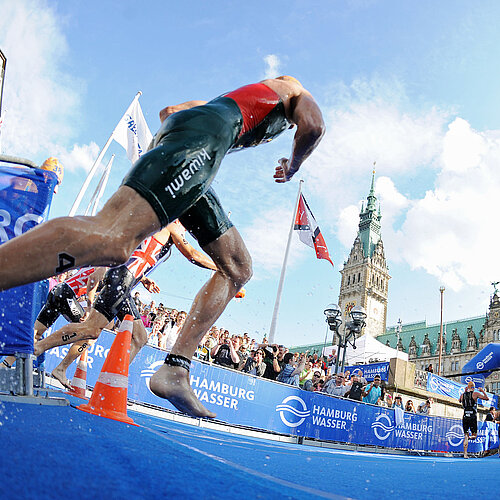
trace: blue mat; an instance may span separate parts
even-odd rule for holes
[[[419,498],[438,498],[451,493],[454,499],[486,495],[496,495],[495,474],[499,466],[498,458],[465,460],[459,459],[407,457],[348,452],[281,443],[239,436],[177,423],[134,412],[128,413],[140,427],[131,426],[84,413],[72,407],[52,407],[0,402],[0,421],[2,498],[155,498],[166,495],[188,498],[336,498],[341,497],[364,498],[379,498],[391,495]]]

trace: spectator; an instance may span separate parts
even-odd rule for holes
[[[229,338],[229,333],[226,329],[219,338],[219,342],[216,346],[212,348],[211,355],[214,360],[214,363],[222,366],[237,369],[240,360],[238,355],[236,351],[234,342]]]
[[[175,323],[172,327],[164,332],[165,335],[162,338],[162,348],[170,352],[177,339],[180,330],[188,314],[184,311],[180,311],[177,315]]]
[[[495,422],[496,418],[496,410],[493,406],[491,407],[490,408],[488,413],[486,416],[485,421],[488,421]]]
[[[394,400],[392,406],[394,408],[399,408],[403,410],[404,410],[404,408],[402,398],[400,395],[398,395],[394,397]]]
[[[323,388],[323,392],[332,395],[339,396],[343,397],[348,390],[349,390],[349,386],[345,386],[344,383],[345,378],[343,373],[338,373],[326,380]]]
[[[312,377],[313,379],[313,374],[314,370],[312,369],[310,361],[306,361],[304,369],[301,373],[299,377],[299,384],[302,389],[306,381],[311,381]],[[312,386],[311,384],[311,389],[308,390],[312,390]]]
[[[389,393],[385,393],[385,396],[382,396],[379,402],[379,406],[387,407],[388,408],[392,408],[393,400],[392,395]]]
[[[323,392],[324,386],[325,381],[322,379],[320,379],[319,382],[313,384],[313,391],[316,392]]]
[[[358,379],[358,381],[362,383],[364,387],[366,384],[367,386],[367,381],[365,377],[364,376],[363,371],[360,369],[358,369],[354,371],[354,375],[356,375]]]
[[[430,415],[431,406],[432,402],[432,399],[427,399],[426,401],[421,403],[418,407],[417,409],[417,413],[425,415]]]
[[[416,413],[412,400],[408,400],[405,407],[405,411],[407,412]]]
[[[425,369],[425,371],[432,373],[433,373],[433,368],[432,364],[429,364]]]
[[[280,345],[279,347],[276,345],[269,346],[265,338],[266,342],[261,345],[261,348],[263,348],[265,355],[266,371],[264,377],[271,380],[276,380],[280,372],[284,369],[285,365],[284,357],[286,352],[284,346]],[[294,356],[291,354],[292,358]]]
[[[380,386],[381,382],[381,377],[378,375],[376,375],[372,383],[368,384],[363,390],[362,394],[363,398],[363,402],[371,404],[378,404],[381,399],[382,391]]]
[[[238,337],[240,344],[239,342],[239,347],[237,352],[240,359],[239,365],[238,366],[238,370],[242,371],[244,367],[248,358],[249,358],[249,353],[248,348],[246,343],[244,343],[244,338],[240,337]]]
[[[264,375],[266,369],[266,365],[263,360],[264,358],[264,351],[260,348],[254,352],[253,356],[249,355],[243,368],[243,372],[260,377]]]
[[[143,304],[141,300],[140,299],[140,294],[137,290],[134,295],[133,298],[134,301],[138,310],[141,311]]]
[[[277,378],[278,381],[283,383],[288,384],[299,387],[299,376],[301,372],[304,368],[306,359],[306,355],[302,355],[299,359],[298,362],[294,362],[294,357],[292,353],[286,353],[283,359],[285,364],[283,370],[279,374]]]
[[[195,352],[194,357],[195,357],[200,360],[205,361],[210,361],[210,350],[207,346],[208,338],[208,332],[203,338],[196,351]]]
[[[304,384],[303,385],[303,389],[307,391],[314,391],[314,386],[317,386],[321,378],[321,374],[320,372],[316,370],[313,374],[312,378],[310,379],[305,380]]]
[[[344,396],[357,401],[361,401],[362,399],[363,388],[366,384],[362,382],[356,374],[360,371],[356,371],[351,378],[351,383],[347,391]]]

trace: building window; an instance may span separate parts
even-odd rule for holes
[[[358,275],[358,284],[361,280],[361,276],[359,272]]]
[[[347,285],[350,285],[350,276],[348,276]]]

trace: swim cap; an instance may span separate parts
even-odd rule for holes
[[[64,175],[64,167],[60,164],[58,159],[54,157],[48,157],[43,163],[40,167],[42,169],[53,172],[57,175],[58,179],[58,186],[62,182]]]

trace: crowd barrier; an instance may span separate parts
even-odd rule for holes
[[[51,172],[26,166],[11,166],[1,162],[0,167],[0,245],[25,232],[46,219],[57,180],[57,176]],[[46,298],[47,288],[44,283],[34,283],[14,288],[0,293],[0,310],[2,314],[2,319],[0,331],[0,355],[19,353],[33,354],[33,328],[35,320]],[[30,263],[19,263],[26,266]]]
[[[217,419],[234,424],[290,435],[329,441],[394,448],[427,451],[462,452],[463,432],[460,420],[440,417],[430,417],[402,412],[398,421],[394,409],[390,409],[307,391],[194,360],[191,371],[191,385],[197,396],[204,405],[217,414]],[[149,382],[152,375],[164,362],[165,352],[150,346],[144,346],[130,366],[128,393],[130,399],[172,410],[170,403],[154,395],[149,388]],[[87,384],[93,387],[115,335],[105,330],[89,351]],[[475,453],[498,447],[498,431],[495,425],[485,422],[480,424],[478,437],[469,443],[469,451]],[[65,346],[53,349],[47,353],[46,368],[48,373],[58,364],[69,348]],[[70,366],[70,377],[75,368]]]

